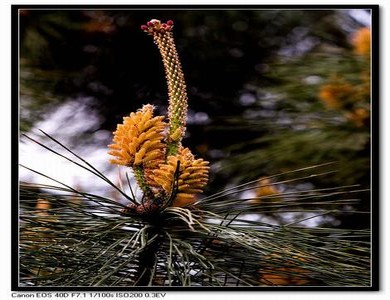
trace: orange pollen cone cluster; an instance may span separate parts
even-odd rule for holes
[[[201,193],[208,180],[209,162],[202,159],[195,159],[194,157],[188,148],[180,148],[178,154],[168,156],[166,163],[160,165],[158,169],[154,170],[152,175],[150,176],[151,180],[150,184],[153,186],[162,188],[165,195],[170,195],[176,183],[177,186],[177,193],[171,205],[180,207],[192,204],[196,199],[196,194]],[[179,161],[179,172],[177,178],[175,178],[175,174]]]
[[[114,133],[113,144],[109,145],[110,150],[109,154],[115,157],[110,160],[111,163],[126,166],[135,169],[141,170],[144,182],[140,183],[140,187],[146,184],[156,198],[162,198],[166,200],[173,195],[171,206],[176,206],[181,207],[193,204],[196,200],[196,195],[202,192],[208,180],[209,162],[202,159],[195,159],[191,151],[187,148],[180,147],[177,154],[166,156],[167,140],[165,129],[168,125],[163,121],[164,117],[160,116],[153,117],[153,105],[145,105],[143,108],[123,119],[123,123],[118,125],[117,129]],[[175,174],[179,162],[179,169],[176,177]]]
[[[173,21],[164,22],[154,19],[141,26],[142,30],[153,36],[155,42],[158,46],[163,59],[168,87],[169,102],[168,111],[168,123],[164,121],[164,116],[153,116],[153,105],[145,105],[135,113],[131,114],[123,119],[123,123],[118,125],[114,134],[113,143],[109,147],[109,154],[113,156],[110,163],[126,166],[132,168],[138,184],[153,205],[169,206],[188,206],[196,202],[196,195],[202,192],[208,180],[209,163],[201,159],[195,159],[189,148],[183,148],[181,142],[185,134],[187,113],[187,97],[185,81],[172,33]]]
[[[362,28],[355,32],[353,38],[352,43],[354,47],[356,53],[364,56],[369,57],[371,52],[371,35],[370,28],[366,27]]]
[[[163,132],[167,124],[163,121],[164,117],[161,116],[153,117],[153,105],[144,105],[142,109],[123,118],[123,123],[118,125],[114,135],[113,144],[107,146],[111,149],[108,153],[116,158],[110,160],[111,163],[127,166],[136,166],[141,165],[146,168],[153,168],[164,161],[165,149],[163,142],[164,136]]]

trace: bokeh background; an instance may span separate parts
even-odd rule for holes
[[[166,114],[167,92],[164,71],[158,50],[152,39],[140,30],[140,26],[153,18],[175,21],[174,35],[188,86],[189,110],[187,134],[183,142],[198,156],[211,161],[211,178],[205,193],[210,194],[250,180],[259,180],[266,176],[323,163],[333,162],[331,174],[295,182],[291,185],[281,184],[273,191],[259,189],[250,193],[275,193],[291,190],[305,190],[353,185],[362,190],[370,188],[370,110],[371,104],[370,81],[370,54],[371,16],[369,10],[357,9],[320,10],[252,9],[165,9],[122,9],[100,10],[27,9],[19,11],[20,33],[20,131],[52,146],[37,130],[42,129],[72,149],[90,162],[115,182],[120,180],[118,168],[108,163],[107,145],[111,143],[112,133],[124,116],[148,103],[156,105],[158,114]],[[113,193],[109,188],[83,170],[73,166],[25,139],[21,138],[19,159],[22,164],[86,191],[107,194]],[[335,218],[317,218],[317,224],[366,229],[370,222],[370,193],[363,192],[355,195],[360,201],[352,207],[345,204],[345,213]],[[19,175],[22,181],[41,183],[50,181],[22,168]],[[362,214],[350,213],[359,210]]]

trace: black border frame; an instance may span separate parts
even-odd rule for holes
[[[371,4],[365,5],[360,4],[356,5],[262,5],[150,5],[71,5],[29,5],[18,4],[11,6],[11,123],[11,191],[12,195],[11,206],[11,291],[24,292],[34,292],[45,291],[49,292],[64,291],[91,292],[108,291],[112,292],[137,291],[180,291],[184,292],[193,291],[275,291],[380,291],[380,271],[379,264],[380,248],[379,241],[380,237],[379,220],[380,201],[379,196],[380,192],[379,163],[380,152],[379,137],[379,110],[379,76],[380,72],[379,63],[379,39],[380,35],[379,28],[379,12],[380,6]],[[19,33],[19,22],[18,13],[20,9],[124,9],[133,10],[140,9],[147,10],[170,9],[196,9],[200,10],[213,9],[234,9],[238,10],[261,9],[370,9],[372,14],[372,55],[371,78],[372,82],[371,93],[371,201],[372,208],[371,215],[371,242],[371,258],[372,262],[371,275],[372,286],[368,287],[326,287],[322,286],[272,287],[168,287],[45,287],[20,287],[18,281],[18,249],[19,245],[18,238],[18,228],[19,174],[18,170],[19,164],[18,160],[19,146]]]

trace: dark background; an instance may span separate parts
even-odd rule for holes
[[[80,109],[85,107],[98,118],[96,124],[70,136],[70,147],[92,145],[97,148],[103,148],[110,143],[110,136],[97,140],[90,137],[99,132],[114,131],[122,117],[148,103],[156,105],[158,114],[166,114],[167,92],[164,71],[158,50],[152,39],[140,30],[140,26],[153,18],[174,21],[174,35],[188,86],[189,112],[187,135],[182,144],[191,148],[196,155],[211,161],[211,178],[205,194],[214,193],[228,186],[294,169],[330,162],[335,173],[282,188],[289,189],[334,187],[357,184],[361,190],[370,188],[370,123],[358,126],[345,117],[346,110],[329,110],[319,97],[320,88],[330,80],[345,80],[359,86],[362,71],[369,70],[369,64],[354,51],[351,41],[353,34],[370,23],[370,10],[328,9],[165,9],[72,9],[30,9],[20,10],[20,129],[22,133],[36,129],[37,124],[70,99],[80,101]],[[336,221],[331,219],[326,225],[366,228],[370,221],[366,214],[349,216],[348,210],[370,211],[370,194],[362,192],[357,197],[361,200],[357,206],[344,208],[347,212]],[[64,122],[61,127],[69,126]]]

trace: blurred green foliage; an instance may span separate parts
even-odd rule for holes
[[[99,128],[113,131],[123,116],[147,103],[153,103],[163,114],[166,107],[166,85],[158,51],[139,27],[151,18],[175,21],[174,33],[186,77],[190,102],[188,133],[184,143],[213,163],[213,176],[208,192],[212,193],[224,186],[292,169],[331,161],[336,162],[336,172],[323,181],[310,181],[317,186],[360,184],[364,188],[370,188],[370,129],[368,125],[358,127],[347,120],[341,111],[327,109],[319,98],[319,89],[335,75],[359,85],[361,73],[370,66],[355,53],[349,39],[352,33],[362,26],[344,10],[141,10],[25,10],[20,12],[21,104],[21,131],[28,131],[36,122],[44,117],[47,110],[71,97],[92,96],[98,100],[96,107],[103,118]],[[362,199],[361,209],[369,210],[369,199]]]

